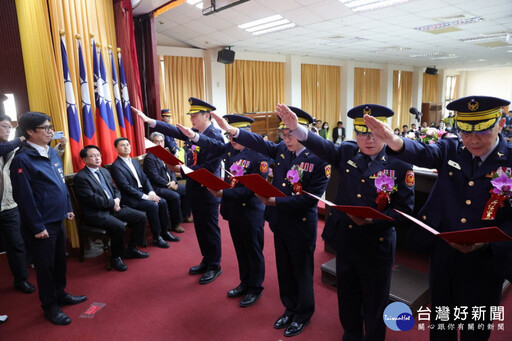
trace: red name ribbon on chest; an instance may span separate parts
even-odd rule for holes
[[[494,220],[496,216],[498,208],[503,207],[506,200],[510,198],[510,196],[512,189],[512,178],[509,171],[508,172],[502,168],[498,168],[498,169],[493,175],[493,180],[490,181],[493,186],[494,187],[490,190],[491,196],[487,202],[481,218],[483,220]]]

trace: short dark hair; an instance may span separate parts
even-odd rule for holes
[[[89,145],[85,147],[80,151],[80,158],[84,159],[85,158],[88,156],[88,150],[91,149],[97,149],[101,154],[101,152],[98,146],[94,145]]]
[[[28,130],[33,130],[35,131],[38,126],[46,121],[51,121],[51,117],[41,112],[29,111],[21,115],[18,122],[22,135],[27,139],[29,139]]]
[[[114,142],[114,146],[117,147],[118,143],[124,140],[128,141],[131,144],[130,140],[128,138],[124,137],[118,137],[120,138],[116,138]]]
[[[12,120],[8,115],[1,113],[0,114],[0,122],[3,121],[8,120],[6,121],[12,122]]]
[[[408,128],[408,125],[403,125],[402,128]]]
[[[338,121],[337,124],[338,126],[338,124],[342,124],[343,126],[343,122],[342,121]]]

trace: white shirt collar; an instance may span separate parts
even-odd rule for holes
[[[47,145],[44,147],[41,146],[27,140],[27,143],[31,146],[38,151],[41,156],[49,158],[47,157],[49,157],[48,150],[49,152],[49,148]]]

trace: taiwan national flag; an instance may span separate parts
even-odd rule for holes
[[[105,102],[103,80],[100,73],[99,58],[96,50],[96,46],[92,38],[93,58],[94,81],[96,112],[96,129],[102,155],[102,160],[104,164],[111,164],[115,159],[114,141],[111,137],[111,131],[109,128],[109,122],[107,110]]]
[[[67,117],[68,123],[70,146],[74,173],[84,167],[83,162],[79,155],[80,150],[83,148],[83,143],[81,137],[81,131],[78,117],[73,88],[70,77],[67,55],[64,38],[65,40],[64,34],[61,38],[61,50],[64,82],[65,88]]]
[[[103,83],[105,104],[107,114],[109,131],[111,138],[112,144],[117,137],[116,128],[113,110],[112,102],[111,98],[112,98],[105,66],[102,54],[100,49],[99,56],[100,72]]]
[[[131,108],[128,90],[124,67],[121,56],[121,52],[118,52],[119,68],[120,80],[122,99],[122,105],[124,113],[125,126],[127,137],[131,142],[131,143],[135,143],[135,140],[133,124]],[[132,153],[134,153],[135,148],[132,148]]]
[[[91,145],[98,145],[95,130],[94,121],[91,109],[91,104],[88,85],[87,76],[85,69],[85,65],[82,52],[80,40],[78,40],[78,48],[79,66],[80,74],[81,96],[82,121],[84,144],[84,146]]]
[[[119,84],[117,80],[116,66],[113,55],[112,51],[110,51],[110,55],[112,72],[112,80],[114,92],[114,97],[118,120],[121,136],[127,137],[126,133],[124,116],[121,102],[121,98],[120,93]]]

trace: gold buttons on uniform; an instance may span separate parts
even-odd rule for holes
[[[449,172],[449,175],[452,176],[453,174],[453,172]]]
[[[423,220],[426,220],[427,218],[424,214],[422,217]]]
[[[357,194],[356,196],[357,198],[361,198],[362,197],[361,194]]]
[[[282,183],[282,186],[285,187],[286,185],[286,183]]]
[[[351,171],[348,169],[346,169],[346,173],[349,173]]]
[[[353,228],[353,225],[349,224],[351,225],[348,225],[348,228],[351,229]]]
[[[306,222],[307,219],[305,217],[301,219],[303,220],[301,221]]]
[[[361,179],[361,182],[364,183],[365,183],[365,179]]]
[[[247,203],[242,203],[242,207],[243,205],[245,208],[246,204]]]
[[[470,186],[474,186],[474,181],[469,181],[468,185]]]
[[[381,236],[379,239],[380,242],[383,242],[384,240],[383,236],[382,238]]]
[[[471,205],[471,200],[467,200],[465,201],[466,205]]]
[[[461,223],[466,223],[467,222],[466,218],[462,218],[461,221]]]

